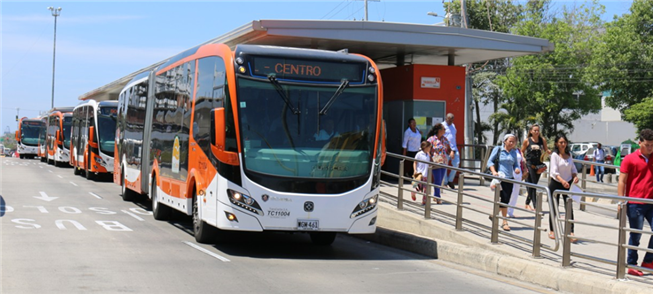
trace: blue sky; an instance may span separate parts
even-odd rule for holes
[[[215,37],[220,36],[253,20],[266,19],[301,19],[360,20],[364,17],[363,1],[343,0],[321,1],[197,1],[191,2],[169,1],[70,1],[64,2],[18,1],[4,0],[0,5],[2,23],[0,104],[2,120],[1,124],[2,132],[16,129],[15,117],[19,108],[19,117],[34,117],[51,107],[53,41],[54,19],[47,6],[62,7],[61,15],[57,19],[55,94],[55,106],[76,106],[79,102],[78,97],[83,94]],[[443,19],[427,15],[430,10],[444,16],[442,0],[428,1],[401,1],[383,0],[377,3],[370,0],[368,14],[370,21],[380,21],[425,24],[435,24]],[[616,15],[627,13],[632,1],[600,1],[607,8],[603,20],[609,21]],[[579,4],[579,1],[554,1],[556,6]]]

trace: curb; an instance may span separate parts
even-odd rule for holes
[[[375,234],[355,236],[376,243],[465,266],[559,291],[582,294],[600,294],[617,293],[622,294],[653,293],[652,289],[646,285],[633,282],[621,281],[585,270],[548,265],[543,263],[487,249],[488,245],[470,240],[464,236],[455,236],[456,232],[449,227],[441,226],[434,222],[422,219],[416,218],[408,213],[403,213],[387,205],[379,205],[379,220],[386,219],[383,223],[377,225],[377,230]],[[397,230],[391,222],[400,217],[403,223],[398,224],[400,230],[406,230],[406,225],[412,223],[414,228],[421,232],[438,231],[436,238],[441,238],[455,240],[455,242],[435,239],[408,232],[402,232]]]

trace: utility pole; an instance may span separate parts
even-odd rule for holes
[[[51,12],[54,19],[54,36],[53,55],[53,59],[52,80],[52,93],[51,104],[51,108],[54,108],[54,100],[55,78],[55,68],[56,46],[56,32],[57,18],[60,14],[60,11],[63,9],[60,7],[55,9],[54,7],[48,7],[47,10],[48,8]]]
[[[364,21],[368,21],[368,1],[376,2],[380,2],[382,0],[361,0],[364,1]],[[362,1],[360,0],[355,0],[358,1]]]

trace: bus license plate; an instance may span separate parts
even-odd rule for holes
[[[297,222],[297,229],[300,230],[319,230],[319,221],[317,220],[306,220],[298,219]]]

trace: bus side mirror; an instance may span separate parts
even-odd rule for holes
[[[16,130],[15,133],[15,138],[16,142],[20,142],[19,130]]]
[[[225,137],[226,137],[224,124],[225,120],[224,112],[224,108],[217,108],[212,110],[211,117],[212,117],[211,132],[211,140],[212,144],[216,146],[219,149],[224,151],[225,141]]]
[[[90,126],[88,130],[89,134],[88,135],[89,144],[90,143],[94,142],[94,132],[95,134],[94,129],[94,127],[92,126]]]
[[[56,140],[60,140],[60,130],[57,130],[55,134],[55,136]]]
[[[239,163],[238,155],[236,152],[226,151],[226,141],[225,118],[225,112],[224,108],[216,108],[211,111],[211,149],[214,156],[220,161],[226,164],[237,166]]]

